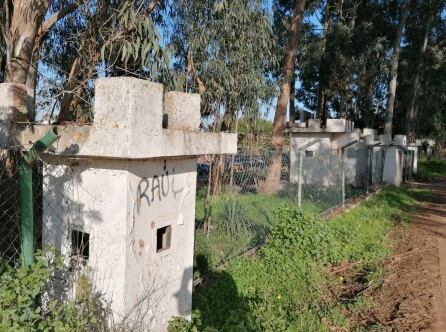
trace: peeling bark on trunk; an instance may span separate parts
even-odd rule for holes
[[[50,0],[13,0],[13,9],[11,15],[10,25],[7,29],[7,41],[8,57],[6,67],[6,75],[5,82],[26,84],[29,70],[32,60],[33,52],[38,30],[40,28],[43,18],[49,7]]]
[[[408,12],[408,0],[405,0],[402,5],[400,11],[400,16],[398,25],[394,41],[392,58],[391,60],[390,79],[388,89],[388,93],[386,111],[386,116],[384,132],[387,135],[392,135],[392,129],[394,108],[395,98],[396,95],[397,79],[399,60],[401,39],[405,25],[406,20]]]
[[[291,84],[295,69],[296,55],[300,37],[301,24],[303,20],[303,16],[305,5],[305,0],[296,0],[293,11],[289,32],[288,41],[285,54],[284,64],[282,72],[282,78],[280,82],[280,91],[275,114],[273,126],[272,144],[277,148],[281,149],[284,143],[284,139],[283,134],[284,134],[286,113],[288,103],[290,98]]]

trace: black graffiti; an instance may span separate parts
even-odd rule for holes
[[[161,175],[154,175],[150,178],[143,178],[139,181],[136,194],[137,198],[136,204],[138,213],[140,210],[142,201],[143,201],[150,206],[156,201],[160,202],[171,194],[173,194],[175,199],[177,194],[181,193],[184,189],[184,187],[177,187],[175,184],[175,168],[172,168],[172,173],[170,174],[166,167],[166,163],[164,163],[163,171]]]

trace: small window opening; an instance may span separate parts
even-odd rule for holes
[[[166,226],[158,229],[157,228],[157,232],[156,237],[157,235],[156,251],[157,253],[166,250],[170,248],[171,244],[171,226]]]
[[[168,114],[166,113],[164,113],[162,117],[162,127],[163,129],[167,129],[168,127]]]
[[[314,151],[310,150],[306,150],[305,153],[305,157],[314,157]]]
[[[89,256],[89,234],[87,233],[76,230],[72,230],[71,233],[71,242],[72,256],[73,256],[85,259],[83,260],[88,260]]]

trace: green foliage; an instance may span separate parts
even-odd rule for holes
[[[273,125],[272,121],[256,117],[252,118],[253,117],[243,117],[238,120],[238,133],[242,135],[252,134],[257,135],[270,135]]]
[[[438,177],[446,177],[446,160],[419,160],[418,163],[418,176],[422,178],[428,179]]]
[[[415,191],[395,188],[387,188],[353,210],[326,221],[321,221],[316,214],[307,212],[303,213],[291,205],[280,203],[273,208],[269,218],[270,232],[268,240],[256,257],[239,257],[229,262],[225,271],[214,270],[209,266],[210,275],[208,280],[194,291],[193,300],[194,312],[192,322],[176,319],[170,326],[170,332],[186,331],[327,331],[333,328],[349,330],[349,322],[343,314],[346,310],[356,311],[371,304],[359,297],[346,304],[328,300],[326,289],[330,285],[342,282],[327,272],[326,267],[344,262],[361,262],[360,266],[365,272],[366,282],[371,284],[382,275],[382,261],[390,251],[386,235],[393,225],[393,219],[396,214],[402,216],[416,206]],[[206,257],[201,256],[200,260],[206,266]]]
[[[262,253],[266,259],[270,259],[270,255],[286,255],[291,248],[299,253],[304,260],[310,259],[324,263],[328,262],[333,263],[337,261],[336,253],[340,251],[336,246],[336,242],[330,225],[321,221],[316,215],[305,215],[294,207],[289,205],[283,205],[275,211],[274,217],[277,221],[271,227],[270,234],[267,245],[263,248]]]
[[[130,1],[123,1],[121,5],[113,11],[109,19],[110,23],[103,28],[100,35],[106,37],[102,40],[101,59],[107,64],[112,64],[117,67],[121,66],[127,73],[139,74],[152,80],[164,81],[172,77],[169,75],[170,65],[170,55],[168,50],[161,47],[161,37],[157,27],[151,15],[147,15],[144,11],[146,5],[141,4],[137,5]],[[118,69],[117,73],[121,73]]]
[[[266,73],[271,64],[275,63],[274,42],[272,27],[268,17],[262,7],[262,1],[258,0],[182,0],[173,2],[174,29],[172,35],[172,42],[178,62],[176,66],[182,82],[181,88],[193,92],[200,92],[202,99],[202,115],[218,116],[223,109],[225,114],[221,125],[223,130],[234,129],[236,116],[255,119],[259,117],[259,101],[267,101],[271,99],[275,91],[274,87],[268,79]]]
[[[92,291],[87,277],[81,277],[79,283],[79,293],[75,300],[62,302],[63,301],[45,299],[44,294],[48,289],[51,280],[57,270],[63,268],[62,260],[53,255],[49,258],[48,254],[44,255],[38,254],[35,263],[29,267],[17,267],[3,266],[0,272],[0,331],[80,331],[101,331],[106,329],[106,322],[108,311],[100,296]]]
[[[248,220],[246,216],[245,208],[241,203],[234,199],[230,199],[224,203],[223,208],[222,214],[218,221],[217,227],[221,229],[228,235],[235,238],[242,236],[248,232]]]

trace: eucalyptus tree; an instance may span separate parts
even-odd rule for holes
[[[345,1],[331,0],[322,2],[317,17],[321,17],[318,25],[310,21],[310,29],[304,29],[303,41],[301,50],[299,78],[301,83],[298,95],[304,105],[322,119],[322,127],[328,116],[353,119],[360,127],[373,125],[374,118],[380,114],[386,88],[384,83],[386,79],[389,48],[389,40],[393,17],[387,2],[373,1]]]
[[[417,22],[423,29],[414,29],[419,33],[415,33],[413,44],[416,56],[413,79],[412,78],[413,86],[411,92],[410,102],[407,107],[405,122],[406,132],[409,142],[415,142],[416,138],[416,124],[418,109],[418,101],[420,97],[422,86],[421,78],[423,73],[424,61],[428,47],[429,37],[432,31],[432,25],[434,21],[441,12],[445,5],[445,1],[441,0],[434,0],[430,1],[424,1],[419,4],[417,0],[414,4],[418,6],[419,19],[411,21],[411,26],[414,21]]]
[[[0,51],[5,50],[6,57],[2,74],[5,82],[26,84],[31,92],[36,89],[39,80],[38,69],[39,65],[51,68],[51,76],[62,82],[62,86],[51,91],[62,108],[60,120],[63,121],[75,118],[70,111],[79,99],[84,99],[86,90],[91,89],[91,79],[101,70],[105,69],[103,75],[115,74],[121,66],[130,73],[137,68],[147,77],[153,78],[153,64],[165,63],[155,25],[151,20],[151,13],[162,4],[162,0],[127,0],[123,1],[115,0],[8,0],[3,2],[1,18],[3,44]]]
[[[172,2],[171,12],[173,29],[171,43],[175,53],[174,74],[177,89],[181,87],[183,91],[200,93],[202,117],[210,119],[212,131],[238,131],[238,120],[242,115],[245,122],[255,122],[260,113],[260,103],[267,103],[274,95],[274,87],[268,77],[268,69],[273,67],[275,62],[274,41],[271,20],[267,15],[260,0],[179,0]],[[209,182],[208,194],[220,192],[225,164],[220,156],[215,157],[210,174],[213,180]]]
[[[389,81],[385,123],[384,132],[387,135],[392,135],[393,117],[394,111],[394,107],[397,84],[398,69],[400,52],[401,48],[401,40],[403,33],[409,8],[409,0],[402,0],[400,11],[399,19],[397,27],[394,38],[393,51],[390,66],[390,74]]]
[[[277,148],[282,149],[284,142],[284,132],[287,107],[290,99],[291,84],[295,75],[296,63],[296,53],[299,45],[300,35],[306,0],[295,0],[293,7],[288,30],[288,40],[285,50],[282,71],[279,83],[280,90],[274,119],[272,135],[272,144]]]
[[[175,66],[176,83],[181,86],[184,91],[201,93],[202,99],[202,116],[210,116],[214,118],[213,124],[216,131],[234,130],[239,116],[255,118],[259,115],[261,102],[266,102],[272,98],[274,92],[274,88],[267,75],[267,70],[275,64],[274,40],[271,22],[259,0],[179,0],[172,3],[173,28],[171,42],[175,52],[176,61]]]

